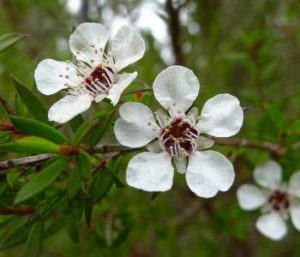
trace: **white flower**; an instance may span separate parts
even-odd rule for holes
[[[153,115],[152,111],[146,106],[140,103],[124,103],[119,110],[121,118],[116,121],[114,129],[117,140],[123,145],[134,148],[147,146],[149,151],[138,154],[131,159],[127,167],[126,176],[127,183],[131,186],[146,191],[166,191],[170,189],[173,183],[174,170],[172,161],[176,167],[178,172],[185,173],[187,183],[190,189],[198,196],[208,198],[215,196],[218,191],[227,191],[234,181],[234,172],[233,167],[226,157],[215,151],[198,151],[213,145],[213,140],[200,134],[226,137],[234,135],[240,130],[243,122],[243,111],[237,98],[228,94],[217,95],[206,102],[200,116],[196,108],[190,108],[198,95],[200,87],[198,80],[191,70],[181,66],[171,66],[159,73],[154,82],[153,89],[156,100],[167,110],[168,114],[160,110]]]
[[[242,209],[247,210],[254,210],[260,207],[263,213],[256,222],[256,229],[264,235],[274,240],[281,240],[287,233],[287,225],[285,221],[290,217],[296,229],[300,231],[300,204],[299,200],[300,194],[300,171],[294,173],[291,177],[288,185],[282,182],[282,169],[277,162],[270,160],[264,164],[255,168],[254,173],[254,178],[255,180],[261,188],[254,185],[248,184],[243,185],[238,189],[237,194],[238,202]]]
[[[145,45],[144,41],[138,32],[128,26],[121,27],[117,33],[112,39],[109,47],[110,51],[106,51],[109,37],[109,33],[103,25],[96,23],[83,23],[77,27],[70,37],[69,43],[70,49],[75,58],[75,63],[57,61],[50,59],[46,59],[40,62],[35,71],[35,78],[38,90],[45,95],[51,95],[63,89],[68,89],[68,95],[57,102],[50,108],[48,116],[50,121],[55,121],[60,123],[64,123],[68,121],[78,114],[87,110],[90,106],[92,101],[99,102],[105,98],[109,99],[115,106],[119,100],[121,94],[136,77],[138,72],[128,73],[119,73],[122,69],[130,64],[135,62],[143,57],[145,50]]]

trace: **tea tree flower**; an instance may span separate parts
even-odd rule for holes
[[[218,191],[227,191],[234,181],[234,170],[232,165],[226,157],[216,151],[200,151],[212,146],[214,142],[206,136],[227,137],[237,134],[243,124],[243,111],[237,98],[228,94],[221,94],[207,100],[199,117],[197,108],[190,108],[199,94],[200,86],[198,80],[192,71],[182,66],[170,66],[159,74],[156,78],[153,85],[154,95],[156,99],[167,111],[158,110],[155,114],[146,106],[140,103],[124,103],[119,110],[121,118],[116,121],[114,129],[117,140],[123,145],[134,148],[147,146],[148,152],[139,153],[131,159],[127,167],[126,176],[127,183],[131,186],[146,191],[166,191],[170,189],[173,183],[174,169],[172,163],[176,166],[177,171],[184,174],[189,188],[198,196],[207,198],[215,196]]]
[[[254,173],[254,179],[260,187],[254,185],[248,184],[243,185],[238,189],[237,194],[238,202],[242,209],[247,210],[254,210],[260,208],[263,214],[258,219],[256,222],[256,227],[260,233],[273,240],[281,240],[287,233],[287,227],[286,220],[290,217],[293,224],[297,230],[300,230],[300,204],[299,200],[300,194],[300,171],[296,172],[292,175],[288,184],[281,182],[282,178],[282,170],[279,164],[271,160],[264,164],[255,168]]]
[[[45,95],[51,95],[59,91],[64,89],[68,91],[67,95],[57,102],[50,108],[48,116],[50,121],[55,121],[60,123],[64,123],[68,121],[78,114],[87,110],[90,106],[92,101],[99,102],[107,97],[115,106],[119,100],[121,94],[136,77],[138,72],[128,73],[119,73],[122,69],[142,58],[145,51],[145,45],[144,41],[137,31],[128,26],[121,27],[115,36],[111,39],[111,44],[107,46],[110,34],[103,25],[96,23],[83,23],[77,27],[70,37],[69,42],[69,47],[75,58],[75,62],[65,62],[48,59],[41,61],[38,65],[35,71],[35,78],[38,90]]]

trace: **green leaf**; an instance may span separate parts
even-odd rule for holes
[[[284,122],[282,112],[282,105],[281,107],[278,103],[274,104],[276,103],[272,104],[264,104],[264,107],[269,118],[273,124],[274,126],[279,132],[283,130],[285,125],[284,126]]]
[[[30,135],[32,135],[44,138],[49,140],[55,143],[60,144],[67,142],[68,140],[60,131],[50,126],[49,125],[39,121],[21,117],[14,116],[10,116],[10,118],[15,127],[24,133]]]
[[[80,127],[76,130],[76,132],[73,137],[73,143],[76,145],[80,143],[89,132],[98,122],[98,120],[89,120],[89,121],[82,123]]]
[[[26,37],[27,37],[27,35],[14,33],[8,33],[10,34],[5,34],[0,37],[0,53],[6,50],[18,42]]]
[[[100,119],[95,125],[91,127],[87,134],[86,134],[84,139],[82,141],[86,144],[91,146],[95,146],[102,138],[106,131],[107,131],[108,127],[111,123],[112,117],[113,119],[114,112],[110,112],[112,113],[106,117],[105,115],[102,119]]]
[[[26,239],[29,233],[31,227],[29,226],[25,226],[25,221],[27,221],[23,218],[19,219],[19,218],[12,222],[7,230],[6,235],[1,241],[0,244],[0,250],[1,250],[13,247],[24,242]]]
[[[87,180],[90,179],[90,171],[91,165],[89,155],[85,152],[80,152],[78,159],[78,167],[80,176],[83,180]]]
[[[76,220],[72,217],[71,216],[68,220],[68,225],[67,223],[68,229],[68,233],[70,237],[71,240],[76,243],[79,243],[80,239],[80,225],[79,221]]]
[[[20,116],[26,116],[28,115],[28,111],[26,107],[22,101],[19,95],[17,94],[15,94],[14,106],[16,114]]]
[[[81,116],[80,114],[76,116],[72,119],[71,119],[69,123],[73,132],[76,132],[77,130],[81,125],[84,121],[84,120],[82,116],[82,114]]]
[[[38,224],[34,224],[31,229],[25,246],[24,257],[38,257],[40,254],[42,247],[43,237],[44,227],[44,223],[36,223]]]
[[[0,121],[2,122],[9,121],[8,113],[7,112],[2,103],[0,101]]]
[[[50,198],[43,201],[40,206],[39,206],[37,211],[30,216],[27,222],[27,224],[32,224],[42,220],[52,214],[57,208],[61,206],[65,199],[65,191],[61,191]]]
[[[26,200],[30,198],[44,190],[57,179],[67,164],[70,158],[66,157],[62,157],[54,161],[31,179],[28,183],[24,185],[24,186],[18,193],[14,202],[17,204]]]
[[[106,169],[102,172],[97,172],[93,179],[93,182],[91,187],[90,194],[94,203],[98,202],[99,201],[104,197],[106,196],[106,195],[110,190],[114,183],[114,179],[111,173]]]
[[[12,76],[16,89],[24,104],[32,115],[37,119],[43,122],[48,123],[49,123],[47,111],[43,105],[37,97],[20,81],[16,78]]]
[[[13,142],[5,143],[4,144],[0,144],[0,150],[4,150],[8,151],[24,153],[58,153],[60,148],[59,145],[42,138],[33,136],[27,136]]]
[[[114,172],[108,167],[107,168],[108,172],[110,172],[113,178],[115,186],[119,188],[123,188],[126,187],[126,186]]]
[[[70,199],[74,198],[79,191],[81,187],[81,180],[79,172],[79,170],[78,166],[74,169],[73,169],[71,174],[69,178],[68,185],[67,196],[68,194],[68,199]]]

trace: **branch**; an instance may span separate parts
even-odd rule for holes
[[[31,156],[29,156],[21,158],[12,159],[0,162],[0,171],[21,166],[26,166],[32,164],[38,164],[46,161],[55,156],[58,154],[54,154],[46,153],[44,154],[37,155]],[[105,154],[103,153],[120,152],[125,152],[138,150],[139,149],[134,149],[119,145],[99,145],[95,147],[90,149],[85,150],[89,153],[100,153]],[[77,153],[80,151],[76,152]]]
[[[166,11],[168,14],[169,19],[168,26],[171,39],[172,50],[175,58],[175,63],[177,64],[184,65],[186,62],[181,46],[181,34],[180,13],[180,6],[176,7],[173,2],[175,2],[172,0],[166,0],[165,7]]]
[[[223,138],[209,137],[216,142],[215,143],[219,145],[232,146],[254,148],[259,149],[270,152],[271,155],[275,157],[279,157],[285,154],[285,148],[281,145],[266,141],[260,142],[254,140],[242,138],[234,137],[236,138]],[[47,154],[43,154],[13,159],[0,162],[0,171],[21,166],[26,166],[32,164],[38,164],[44,162],[57,155],[53,154],[45,153]],[[141,148],[129,148],[124,146],[118,145],[99,145],[90,149],[86,149],[87,152],[92,154],[95,153],[101,153],[126,152],[139,150]],[[76,149],[79,150],[74,152],[70,151],[69,153],[74,154],[78,154],[80,150]],[[67,156],[69,151],[66,151]],[[71,145],[71,150],[73,149]]]
[[[215,141],[215,143],[219,145],[243,147],[254,148],[259,149],[270,152],[270,154],[274,156],[275,157],[279,157],[285,154],[285,148],[282,146],[278,144],[266,141],[261,142],[249,139],[235,137],[233,138],[222,138],[210,137],[211,139]]]
[[[36,210],[35,208],[29,207],[27,208],[22,209],[8,208],[0,208],[0,215],[13,215],[22,216],[29,215],[35,212]]]

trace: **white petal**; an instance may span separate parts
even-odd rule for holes
[[[55,121],[59,123],[64,123],[70,120],[77,115],[87,110],[90,106],[92,101],[92,97],[90,95],[84,94],[85,95],[80,95],[76,96],[72,95],[68,95],[63,98],[57,102],[49,109],[48,118],[51,121]]]
[[[214,141],[211,139],[206,137],[200,136],[199,136],[196,142],[197,142],[197,149],[199,150],[203,149],[210,148],[214,145]]]
[[[197,120],[199,116],[198,111],[199,113],[198,108],[194,107],[193,106],[186,115],[186,117],[192,124],[196,124],[197,122]]]
[[[296,171],[298,172],[293,173],[290,179],[289,184],[289,192],[293,195],[298,196],[296,197],[300,197],[300,171]]]
[[[230,188],[233,183],[234,179],[234,170],[232,165],[226,157],[219,153],[214,151],[210,151],[200,152],[196,151],[190,158],[186,174],[187,183],[190,189],[197,195],[201,197],[209,198],[214,196],[218,191],[226,191]]]
[[[287,226],[285,222],[281,216],[279,214],[275,213],[268,213],[270,214],[261,215],[256,222],[256,227],[260,233],[261,233],[267,237],[274,240],[279,240],[283,238],[287,233]]]
[[[109,91],[107,98],[110,99],[113,105],[116,105],[118,102],[122,93],[131,83],[137,76],[137,72],[132,72],[134,73],[126,73],[120,74],[117,81],[112,87]]]
[[[292,222],[296,229],[300,231],[300,206],[293,206],[290,211],[291,218]]]
[[[148,144],[146,148],[147,148],[147,150],[153,153],[161,153],[162,151],[162,149],[160,145],[159,140],[156,140]]]
[[[75,55],[77,59],[91,64],[101,63],[103,55],[103,50],[106,44],[109,37],[109,34],[106,28],[102,24],[96,23],[81,23],[75,30],[70,37],[69,44],[71,51]],[[95,61],[92,63],[91,60]]]
[[[106,94],[97,94],[94,100],[97,104],[98,103],[105,99],[107,96]]]
[[[145,52],[145,43],[143,39],[139,33],[134,29],[129,26],[125,25],[126,26],[121,27],[115,36],[112,40],[112,44],[111,49],[115,60],[115,64],[118,71],[142,58]]]
[[[140,103],[129,102],[122,105],[119,110],[121,118],[117,120],[114,127],[115,135],[118,141],[123,145],[134,148],[144,146],[157,137],[158,129],[157,125],[154,118],[152,111],[146,106]]]
[[[238,202],[241,208],[245,210],[253,210],[258,208],[262,206],[266,201],[266,195],[257,187],[253,185],[247,184],[240,186],[238,190],[237,191],[237,196]]]
[[[45,59],[39,63],[35,71],[34,75],[37,86],[37,88],[42,94],[49,95],[53,94],[63,89],[74,86],[78,85],[80,82],[75,69],[73,65],[69,63],[65,62],[57,61],[50,59]]]
[[[261,165],[262,166],[257,166],[254,171],[254,178],[258,184],[262,186],[267,188],[274,189],[278,187],[280,185],[282,177],[282,171],[280,166],[277,162],[270,160]]]
[[[129,185],[138,189],[151,192],[162,191],[167,191],[172,187],[173,181],[174,172],[173,167],[171,162],[171,158],[168,154],[164,153],[155,153],[145,152],[137,155],[132,158],[129,162],[126,173],[126,180]]]
[[[232,136],[238,133],[241,128],[243,121],[244,114],[239,101],[237,98],[229,94],[220,94],[210,99],[205,103],[200,116],[200,119],[197,125],[199,128],[201,133],[205,133],[213,136],[220,137],[227,137]]]
[[[167,115],[169,114],[166,114],[163,110],[159,109],[156,112],[155,110],[155,114],[156,120],[157,120],[160,127],[164,127],[168,124],[170,120],[170,116]]]
[[[170,66],[161,72],[160,72],[156,78],[154,82],[153,87],[154,95],[157,100],[164,108],[168,110],[173,114],[181,113],[186,111],[192,104],[199,94],[200,86],[199,82],[197,78],[191,70],[182,66]]]
[[[182,174],[185,174],[186,173],[187,161],[187,157],[180,157],[176,158],[173,158],[173,161],[175,165],[178,172]]]

